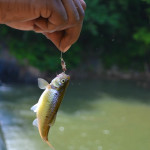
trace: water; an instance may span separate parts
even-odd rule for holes
[[[1,125],[0,127],[0,150],[6,150],[6,145],[5,141],[2,130],[1,129]]]
[[[146,89],[136,86],[135,82],[117,81],[85,81],[79,82],[77,81],[70,84],[58,114],[55,124],[50,131],[49,138],[53,146],[58,150],[149,150],[150,148],[150,89]],[[30,107],[36,103],[42,91],[37,88],[39,87],[23,86],[15,86],[11,85],[0,88],[0,120],[6,141],[8,150],[50,150],[47,144],[42,141],[39,135],[37,128],[32,126],[32,122],[35,118],[35,114],[30,111]]]

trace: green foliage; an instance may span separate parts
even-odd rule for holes
[[[142,0],[144,1],[150,4],[150,0]]]
[[[92,57],[97,58],[103,62],[104,66],[108,68],[115,64],[122,69],[126,69],[133,68],[139,70],[143,70],[145,63],[150,65],[150,4],[150,0],[108,0],[110,1],[102,0],[86,0],[87,6],[83,28],[80,38],[76,44],[71,47],[71,50],[64,54],[64,57],[68,65],[67,67],[72,68],[84,63],[85,61]],[[51,42],[48,41],[43,35],[39,34],[38,35],[33,32],[25,32],[19,31],[12,29],[3,26],[0,31],[0,39],[4,42],[9,46],[11,53],[15,55],[16,57],[21,63],[33,65],[41,70],[51,71],[55,71],[60,69],[60,53]]]
[[[94,1],[86,0],[87,4],[87,8],[85,20],[84,25],[84,32],[81,36],[86,36],[86,40],[91,42],[91,46],[87,45],[86,49],[92,50],[87,47],[93,47],[94,50],[96,46],[102,51],[99,53],[99,57],[102,61],[104,65],[108,68],[115,64],[116,65],[123,69],[127,69],[132,68],[139,70],[143,70],[145,63],[149,64],[150,57],[149,53],[150,53],[150,14],[150,9],[149,0],[125,0],[127,1],[121,0],[111,0],[107,1],[103,0],[96,0]]]
[[[10,51],[19,61],[21,63],[25,65],[29,65],[28,64],[38,68],[42,71],[52,71],[54,72],[59,70],[60,68],[61,70],[60,61],[60,51],[47,39],[42,35],[41,34],[37,35],[33,32],[24,32],[8,28],[9,27],[3,26],[1,27],[2,31],[1,34],[1,40],[9,47]],[[72,48],[72,49],[67,55],[69,54],[69,56],[65,59],[68,64],[70,64],[68,68],[77,66],[80,62],[81,57],[80,57],[79,53],[80,49],[80,45],[75,44]],[[3,38],[4,39],[2,36],[6,37],[4,42]],[[79,55],[79,57],[74,57],[77,55]]]
[[[144,45],[150,45],[150,31],[148,29],[144,28],[140,28],[134,35],[134,39],[138,41],[140,41],[144,43],[146,44]]]

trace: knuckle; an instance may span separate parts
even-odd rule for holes
[[[68,24],[68,20],[66,20],[60,19],[62,20],[58,20],[60,21],[55,24],[57,26],[64,26]]]
[[[84,10],[86,10],[87,5],[86,4],[83,0],[81,0],[81,4]]]
[[[53,24],[55,26],[59,26],[66,25],[68,21],[68,18],[63,15],[59,14],[56,14],[52,15],[49,19],[49,24]]]
[[[66,13],[58,13],[57,17],[55,17],[55,20],[57,20],[56,23],[57,21],[57,25],[64,25],[68,23],[68,18]]]
[[[68,20],[69,19],[65,16],[64,15],[61,19],[61,24],[67,24]]]

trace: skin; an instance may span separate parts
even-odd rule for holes
[[[55,44],[57,48],[63,52],[67,51],[73,43],[75,43],[79,37],[81,31],[84,15],[84,13],[86,6],[85,2],[82,0],[0,0],[0,24],[5,24],[13,28],[21,30],[32,30],[38,33],[42,33],[44,35]]]
[[[56,115],[59,107],[64,96],[65,91],[69,83],[70,78],[71,77],[63,73],[56,79],[56,78],[52,81],[50,85],[48,84],[46,89],[42,94],[39,100],[38,105],[38,109],[36,114],[38,122],[38,127],[41,138],[45,141],[46,141],[49,146],[54,149],[50,143],[48,141],[48,135],[50,127],[52,126],[55,120]],[[64,80],[64,84],[63,82],[60,86],[59,84],[62,79]]]

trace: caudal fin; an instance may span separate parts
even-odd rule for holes
[[[55,149],[48,140],[47,142],[46,140],[46,142],[52,150],[56,150]]]

